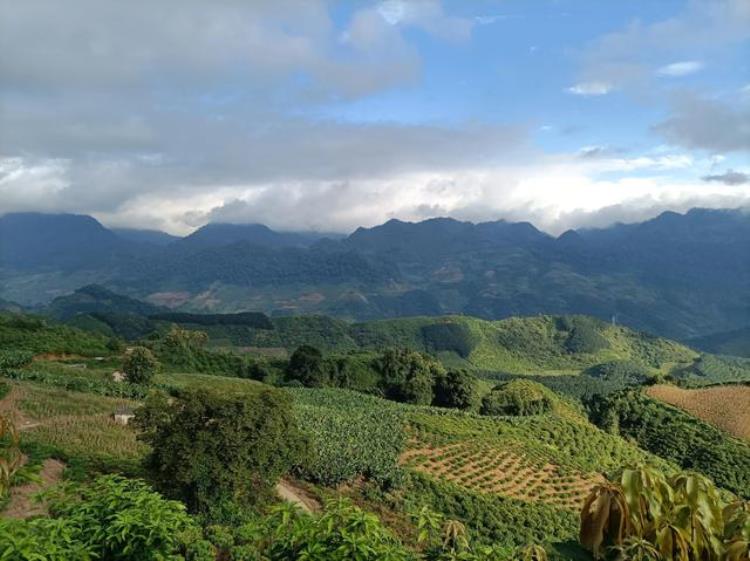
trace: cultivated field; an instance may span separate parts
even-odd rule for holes
[[[669,385],[657,385],[648,389],[647,395],[679,408],[717,427],[738,438],[750,440],[750,386],[719,386],[701,389],[684,389]]]

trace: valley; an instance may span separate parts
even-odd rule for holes
[[[744,429],[742,407],[734,418],[720,414],[723,394],[740,395],[750,382],[750,360],[709,355],[675,342],[584,316],[533,316],[490,321],[464,316],[402,318],[359,323],[321,316],[268,318],[262,314],[205,315],[170,312],[99,287],[89,287],[51,302],[47,317],[0,313],[0,368],[3,393],[0,410],[17,425],[29,473],[47,470],[56,461],[63,471],[36,489],[50,487],[59,477],[75,482],[106,474],[151,478],[148,466],[154,449],[141,435],[143,420],[122,425],[114,419],[118,410],[137,413],[162,394],[178,400],[205,394],[226,400],[257,400],[271,391],[290,401],[292,418],[308,443],[306,452],[285,476],[280,498],[303,506],[313,517],[326,516],[332,497],[347,498],[356,508],[377,513],[378,519],[407,548],[421,549],[415,509],[464,524],[476,556],[483,547],[498,548],[498,558],[537,543],[554,559],[587,559],[585,550],[576,545],[579,513],[592,490],[618,475],[624,466],[648,465],[672,477],[686,467],[677,449],[702,447],[709,456],[691,467],[712,478],[726,492],[747,499],[750,486],[750,444],[736,440]],[[117,381],[125,357],[144,344],[161,365],[150,382]],[[56,509],[53,504],[37,506],[20,491],[11,494],[5,515],[17,518]],[[209,532],[204,535],[205,547],[219,555],[240,555]],[[644,407],[637,417],[618,408],[630,394]],[[672,419],[655,398],[685,409],[665,427],[659,419]],[[718,427],[695,433],[688,419],[692,414]],[[214,514],[229,532],[235,523],[232,516]],[[664,428],[670,433],[671,447],[656,445]]]

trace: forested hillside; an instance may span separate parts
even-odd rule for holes
[[[750,312],[747,302],[750,268],[747,248],[750,237],[750,219],[744,212],[695,209],[685,214],[667,213],[641,224],[617,225],[605,229],[570,231],[555,239],[526,223],[491,222],[476,224],[448,219],[433,219],[418,223],[391,221],[374,228],[361,228],[343,239],[320,239],[320,234],[278,233],[259,225],[211,225],[172,243],[137,242],[131,233],[120,237],[87,216],[18,214],[0,217],[0,276],[4,298],[27,304],[39,303],[94,282],[123,293],[189,311],[232,312],[250,310],[276,315],[321,313],[356,320],[422,315],[466,314],[488,319],[537,314],[585,314],[677,339],[684,339],[745,328]]]

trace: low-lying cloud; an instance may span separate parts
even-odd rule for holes
[[[742,185],[750,182],[750,175],[746,173],[735,171],[730,169],[720,174],[714,174],[703,176],[701,180],[708,182],[718,182],[727,185]]]

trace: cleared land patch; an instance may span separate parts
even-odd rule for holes
[[[746,440],[750,440],[750,386],[721,386],[699,389],[684,389],[669,385],[656,385],[649,388],[647,392],[649,396],[679,408],[696,417],[719,428],[736,437]]]

